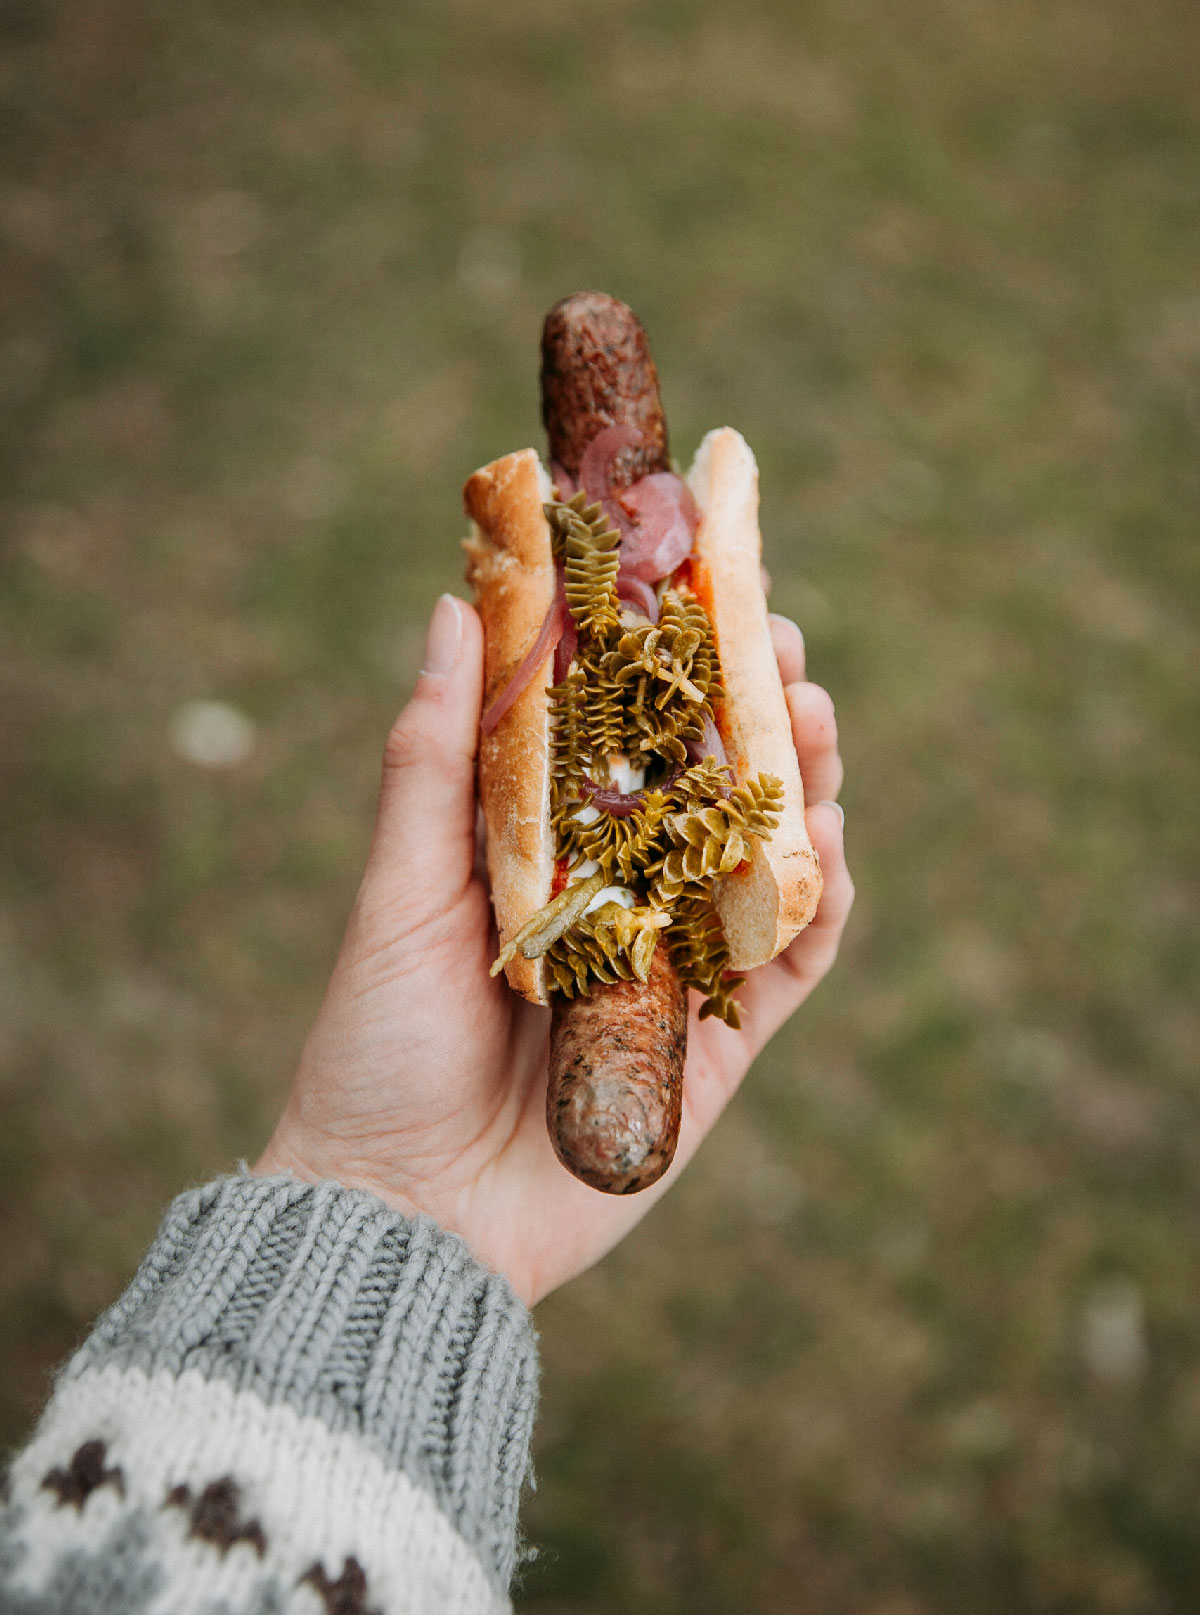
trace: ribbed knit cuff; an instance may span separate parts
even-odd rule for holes
[[[519,1495],[526,1471],[536,1396],[536,1342],[528,1312],[504,1279],[481,1268],[461,1241],[425,1217],[405,1218],[371,1195],[327,1183],[311,1186],[288,1178],[226,1177],[176,1198],[132,1283],[64,1371],[63,1382],[111,1366],[178,1375],[190,1370],[358,1437],[378,1458],[426,1490],[502,1590],[514,1569]]]

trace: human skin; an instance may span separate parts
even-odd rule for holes
[[[611,1197],[585,1186],[560,1166],[546,1133],[545,1104],[550,1016],[488,973],[498,947],[479,850],[475,760],[483,682],[483,634],[472,607],[446,594],[435,607],[417,689],[387,738],[377,815],[366,867],[331,980],[276,1130],[254,1170],[367,1189],[403,1213],[426,1213],[462,1237],[480,1262],[505,1275],[528,1306],[597,1261],[631,1229],[676,1179],[736,1090],[758,1051],[822,980],[834,961],[853,898],[836,798],[843,778],[833,708],[828,693],[805,679],[804,642],[796,624],[772,616],[772,631],[806,794],[808,831],[821,859],[825,889],[815,919],[773,962],[753,972],[739,992],[742,1030],[698,1018],[699,996],[692,992],[681,1132],[675,1164],[654,1187],[633,1196]]]

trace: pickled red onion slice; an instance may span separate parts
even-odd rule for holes
[[[699,521],[699,514],[692,494],[680,477],[669,471],[645,476],[620,494],[619,503],[634,525],[631,531],[623,532],[621,551],[622,569],[650,584],[672,573],[691,551]]]
[[[578,646],[578,628],[573,617],[566,606],[561,570],[559,586],[564,627],[555,651],[554,672],[554,684],[560,684],[566,677]]]
[[[631,426],[610,426],[598,433],[585,448],[579,468],[579,485],[590,500],[599,502],[621,533],[621,571],[651,585],[670,574],[691,551],[700,516],[691,493],[680,477],[670,472],[651,473],[617,494],[612,487],[617,462],[621,453],[644,442],[642,432]]]
[[[551,480],[561,501],[567,503],[577,490],[575,481],[558,460],[551,460],[550,467]]]
[[[643,804],[644,792],[623,793],[618,790],[602,786],[588,776],[584,776],[580,782],[580,789],[596,808],[614,817],[629,817]]]
[[[624,539],[630,531],[630,521],[612,494],[612,484],[617,458],[626,449],[636,447],[643,442],[643,435],[636,427],[618,425],[605,428],[589,442],[582,455],[579,470],[579,484],[591,502],[600,502],[609,516],[619,528]]]
[[[596,808],[614,817],[628,817],[643,806],[648,788],[626,793],[611,787],[603,787],[586,775],[580,781],[580,790]],[[661,791],[669,790],[682,771],[679,766],[656,788]]]
[[[616,583],[618,597],[637,605],[652,624],[657,623],[659,616],[659,604],[657,596],[649,584],[623,568],[618,573]]]
[[[711,755],[719,764],[728,764],[728,759],[725,747],[712,715],[705,713],[702,738],[698,741],[690,741],[685,744],[689,758],[694,762],[699,762]]]
[[[552,649],[556,647],[563,633],[565,613],[561,579],[558,588],[533,644],[510,679],[483,713],[480,724],[481,734],[490,734],[530,683]]]

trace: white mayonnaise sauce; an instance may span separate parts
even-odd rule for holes
[[[610,755],[608,761],[612,786],[624,794],[629,794],[644,787],[645,771],[634,764],[623,754],[618,752]]]
[[[630,889],[621,885],[610,885],[601,889],[591,901],[584,913],[589,914],[607,903],[615,902],[628,909],[632,909],[635,905],[634,895]]]
[[[600,866],[595,860],[584,859],[570,869],[567,876],[567,884],[572,885],[596,873]]]

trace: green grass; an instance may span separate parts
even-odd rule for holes
[[[0,1433],[20,1438],[60,1357],[127,1278],[167,1196],[260,1146],[320,993],[364,851],[381,737],[412,681],[431,600],[460,576],[458,484],[477,463],[537,438],[536,335],[546,306],[591,285],[630,299],[650,327],[679,454],[715,423],[738,424],[759,452],[774,603],[805,626],[812,671],[836,696],[848,766],[847,835],[861,897],[838,973],[770,1051],[678,1190],[618,1253],[539,1311],[546,1371],[522,1608],[550,1615],[820,1609],[831,1615],[1154,1615],[1188,1608],[1200,1577],[1200,1285],[1197,1281],[1197,434],[1200,423],[1198,12],[1185,2],[869,0],[335,4],[26,0],[2,7],[0,385],[4,408],[0,783],[6,827],[0,942]],[[203,775],[169,748],[171,714],[194,698],[230,700],[256,722],[258,747],[237,771]],[[1132,1296],[1133,1366],[1107,1378],[1081,1343],[1111,1295]]]

